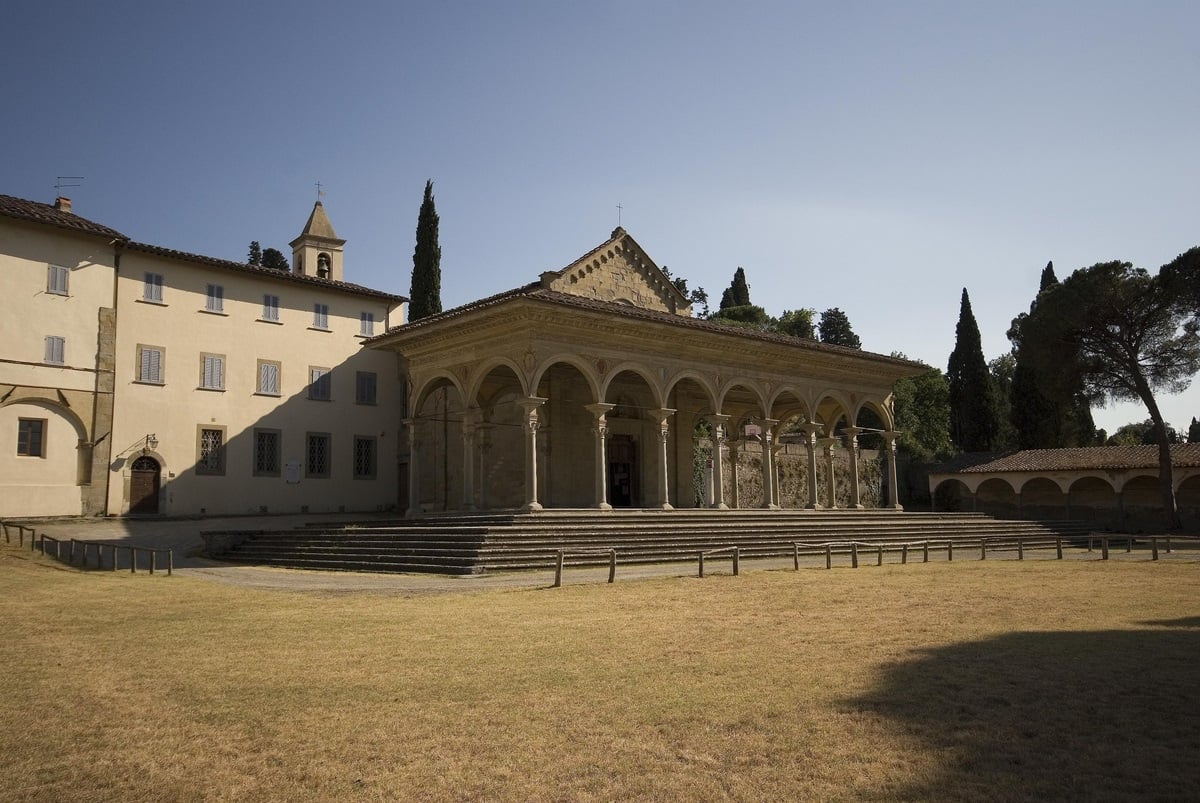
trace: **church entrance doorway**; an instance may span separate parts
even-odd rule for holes
[[[141,456],[134,461],[131,467],[129,514],[157,514],[159,510],[159,498],[161,470],[159,464],[154,458],[147,456]]]
[[[608,443],[608,502],[614,507],[636,507],[640,502],[640,481],[637,470],[636,450],[637,444],[632,435],[614,434]]]

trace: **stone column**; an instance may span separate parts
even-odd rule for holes
[[[896,439],[902,433],[895,431],[886,431],[882,433],[885,440],[885,454],[887,469],[888,492],[886,502],[886,507],[895,510],[904,510],[898,499],[898,476],[896,458]]]
[[[465,411],[462,426],[463,456],[463,499],[462,510],[471,511],[476,509],[474,484],[476,461],[475,457],[476,429],[481,416],[479,409]]]
[[[826,479],[827,509],[837,509],[835,466],[835,447],[838,443],[838,439],[834,437],[826,437],[817,441],[825,453],[827,475]]]
[[[742,441],[738,439],[728,440],[730,459],[731,493],[730,503],[730,507],[734,509],[738,509],[740,505],[739,498],[739,468],[738,457],[742,445]]]
[[[674,409],[662,408],[650,412],[658,426],[657,435],[660,445],[657,450],[658,456],[658,499],[662,510],[673,510],[669,500],[669,484],[668,461],[669,453],[668,446],[670,434],[670,417],[676,412]]]
[[[784,508],[781,488],[781,475],[780,466],[777,457],[780,452],[785,450],[784,445],[778,441],[778,433],[772,443],[771,453],[773,485],[773,497],[777,507]]]
[[[417,429],[417,419],[410,418],[403,421],[407,435],[409,451],[408,493],[409,499],[409,505],[404,515],[408,518],[416,518],[421,515],[420,500],[420,461],[419,457],[420,445]]]
[[[489,423],[481,423],[477,428],[477,435],[479,459],[479,482],[480,508],[484,510],[491,510],[489,484],[489,465],[488,456],[491,450],[491,430],[493,425]]]
[[[722,451],[725,440],[725,425],[731,416],[720,414],[712,414],[706,417],[711,427],[712,456],[713,472],[713,492],[711,504],[711,508],[725,510],[729,508],[724,500],[724,464]]]
[[[808,500],[805,506],[808,509],[819,509],[817,473],[816,447],[817,435],[822,426],[809,421],[802,428],[805,434],[804,442],[807,459],[807,484]]]
[[[845,445],[849,460],[850,509],[862,509],[859,476],[857,435],[863,431],[861,428],[851,426],[843,429],[846,438]]]
[[[536,512],[544,509],[538,500],[537,434],[539,424],[539,415],[538,408],[546,402],[547,398],[537,397],[527,397],[518,401],[524,411],[523,422],[525,437],[525,499],[524,508],[526,512]]]
[[[768,509],[778,509],[775,492],[773,435],[774,437],[774,427],[778,424],[778,420],[768,419],[761,419],[757,422],[761,430],[762,457],[763,471],[763,502],[762,507]]]
[[[606,416],[616,405],[609,403],[595,403],[585,407],[596,419],[592,430],[595,440],[595,498],[594,507],[601,510],[611,510],[612,506],[607,500],[607,469],[606,442],[608,435]]]

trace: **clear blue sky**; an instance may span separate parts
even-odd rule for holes
[[[0,193],[50,202],[57,175],[86,177],[70,194],[78,213],[146,242],[222,258],[243,259],[251,239],[282,250],[299,233],[322,181],[326,209],[346,248],[347,280],[407,295],[416,218],[424,182],[432,177],[441,221],[443,303],[447,308],[533,280],[543,270],[560,268],[608,237],[618,219],[658,262],[718,298],[738,265],[746,269],[752,300],[775,314],[796,307],[843,308],[869,351],[899,351],[944,369],[953,341],[962,287],[970,291],[988,359],[1006,351],[1009,320],[1028,307],[1044,264],[1052,259],[1060,278],[1081,266],[1119,258],[1153,270],[1200,241],[1200,4],[1189,2],[820,3],[634,2],[94,2],[18,3],[5,12],[0,84],[5,119],[0,129]],[[1200,411],[1200,387],[1163,400],[1168,421],[1183,427]],[[1095,411],[1107,429],[1147,416],[1138,405]]]

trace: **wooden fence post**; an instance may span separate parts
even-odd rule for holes
[[[987,555],[986,548],[986,539],[982,537],[980,539],[980,560],[986,560]]]
[[[560,587],[561,585],[562,574],[564,559],[564,550],[559,549],[557,553],[555,565],[555,577],[553,587]]]
[[[826,568],[831,570],[831,545],[827,542],[825,546]]]
[[[1166,536],[1166,543],[1165,550],[1167,554],[1171,554],[1172,552],[1171,540],[1170,536]]]
[[[1023,540],[1022,536],[1017,538],[1018,556],[1018,560],[1023,560],[1024,556]]]
[[[1155,561],[1159,560],[1158,541],[1156,537],[1151,537],[1152,556],[1152,560]]]
[[[926,539],[923,543],[923,562],[928,564],[929,558],[929,541]]]
[[[37,537],[37,533],[32,527],[30,530],[31,535],[30,542],[30,549],[33,553],[36,549]]]
[[[953,553],[954,545],[952,540],[947,542],[947,557],[948,561],[953,561]]]
[[[1106,536],[1101,538],[1102,560],[1109,560],[1109,541]]]
[[[852,568],[858,568],[858,546],[857,542],[851,542],[851,546]]]
[[[116,572],[118,565],[118,548],[115,544],[111,546],[111,556],[112,562],[111,571]]]
[[[740,548],[736,546],[733,549],[733,574],[738,577],[739,574],[739,564]]]
[[[901,549],[901,559],[902,564],[906,565],[908,560],[908,550],[909,546],[908,543],[903,543]]]
[[[797,571],[799,570],[799,546],[797,542],[793,542],[793,554],[794,570]]]
[[[136,574],[136,561],[137,563],[136,554],[136,548],[132,546],[129,547],[130,561],[130,568],[131,574]]]
[[[613,584],[615,581],[616,565],[616,550],[611,548],[610,553],[609,572],[608,583]],[[168,550],[168,559],[170,562],[172,553]],[[171,565],[169,562],[168,567],[168,574],[170,575],[170,569]]]
[[[75,551],[76,539],[72,538],[70,540],[70,546],[68,556],[68,562],[70,565],[74,565],[75,559]]]
[[[1059,535],[1056,539],[1056,553],[1058,561],[1063,559],[1063,554],[1062,539]]]
[[[152,576],[155,572],[156,566],[156,557],[158,550],[152,548],[149,552],[149,572]]]
[[[883,562],[883,547],[882,543],[877,545],[877,566],[882,566]]]
[[[698,566],[698,577],[703,578],[704,576],[704,553],[700,551],[699,555]]]
[[[1134,540],[1132,536],[1127,539],[1126,548],[1126,553],[1131,553]]]
[[[1093,548],[1094,534],[1089,532],[1088,541],[1088,546],[1087,550],[1089,553],[1094,551]]]

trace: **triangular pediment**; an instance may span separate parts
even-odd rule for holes
[[[544,288],[563,293],[615,303],[623,303],[639,308],[690,316],[691,312],[688,300],[628,233],[618,226],[610,239],[561,270],[542,273],[541,280]]]

